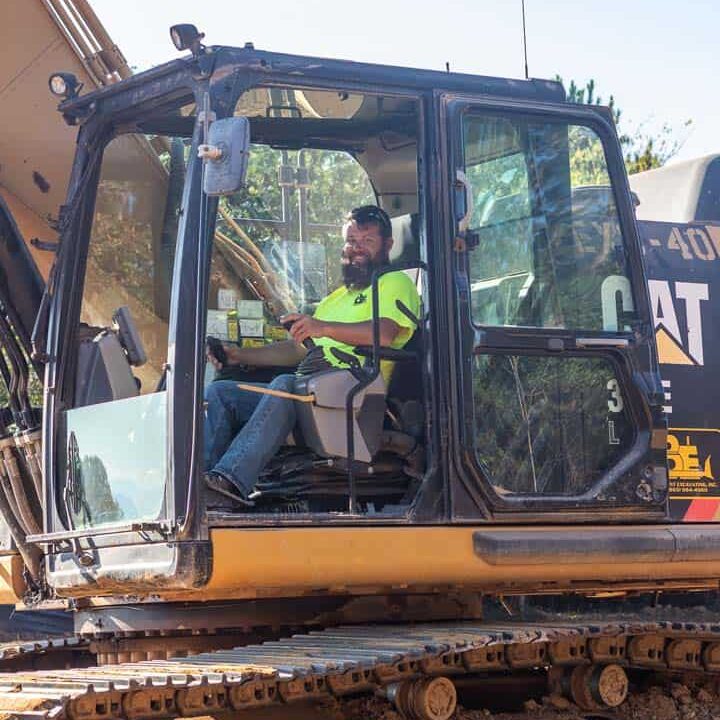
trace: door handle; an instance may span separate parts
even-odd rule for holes
[[[467,230],[470,224],[474,210],[474,203],[472,193],[472,189],[468,180],[464,172],[457,169],[456,178],[456,185],[463,189],[465,198],[465,214],[458,222],[458,233],[462,236]]]
[[[629,340],[626,338],[606,338],[600,337],[586,338],[578,337],[575,342],[577,347],[582,348],[613,348],[617,349],[626,348],[629,346]]]

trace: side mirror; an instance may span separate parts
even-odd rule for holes
[[[206,144],[199,147],[198,154],[204,161],[204,190],[207,195],[214,196],[230,195],[236,192],[244,185],[247,169],[250,140],[249,123],[246,117],[231,117],[214,121],[210,126]]]

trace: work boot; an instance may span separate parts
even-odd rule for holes
[[[236,511],[253,507],[255,503],[246,497],[238,486],[220,474],[212,472],[209,472],[204,475],[204,480],[206,488],[207,510],[224,511]]]

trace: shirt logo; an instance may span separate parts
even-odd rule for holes
[[[359,305],[365,303],[367,299],[367,296],[363,293],[359,293],[361,294],[357,295],[354,301],[354,305]]]

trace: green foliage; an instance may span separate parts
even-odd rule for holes
[[[309,219],[310,223],[319,224],[341,225],[346,213],[355,206],[376,201],[366,173],[361,165],[345,152],[320,150],[287,151],[283,153],[266,145],[253,145],[250,156],[246,185],[243,191],[234,196],[229,204],[239,217],[278,220],[282,219],[282,189],[279,183],[279,168],[283,163],[296,171],[299,165],[301,155],[309,176],[309,188],[307,194]],[[291,225],[298,222],[297,188],[292,187],[290,191],[291,202],[288,208],[288,219]]]
[[[610,185],[607,168],[607,164],[602,144],[595,132],[586,127],[575,125],[568,128],[568,146],[570,157],[570,170],[572,186],[576,187],[592,185]]]
[[[479,355],[474,358],[475,447],[478,460],[499,493],[529,493],[577,495],[588,490],[607,469],[612,466],[627,448],[631,436],[624,412],[608,414],[608,388],[617,386],[613,369],[608,360],[593,358],[568,358],[507,355]],[[609,442],[608,423],[611,419],[619,444]]]
[[[26,358],[29,372],[28,381],[28,395],[31,406],[37,408],[41,407],[43,402],[43,384],[42,379],[38,377],[28,358]],[[0,380],[0,407],[7,407],[9,403],[9,393],[5,382]],[[5,358],[6,365],[10,363],[7,355],[7,351],[3,349],[2,352]],[[18,430],[14,425],[7,429],[11,431]]]
[[[625,162],[630,174],[660,167],[675,156],[682,147],[687,136],[685,132],[678,138],[678,130],[665,122],[655,135],[650,135],[641,126],[636,130],[630,149],[625,151]],[[693,120],[687,119],[681,124],[681,130],[686,131],[691,125]]]
[[[591,79],[582,88],[572,79],[566,88],[567,101],[571,103],[598,105],[607,105],[611,111],[616,125],[628,173],[632,174],[660,167],[674,157],[682,147],[686,137],[675,128],[668,123],[664,123],[659,130],[651,133],[646,129],[645,124],[641,124],[629,133],[624,130],[621,123],[622,111],[617,107],[614,96],[610,95],[606,102],[597,94],[595,81]],[[686,130],[693,122],[689,118],[681,125],[681,130]],[[559,74],[555,79],[563,83]]]
[[[253,145],[250,153],[246,185],[242,191],[229,198],[224,198],[220,201],[240,223],[244,231],[261,250],[269,242],[275,240],[299,241],[300,235],[300,189],[295,182],[289,187],[284,217],[283,212],[283,192],[279,180],[280,167],[284,165],[289,168],[294,182],[301,178],[302,164],[306,168],[309,184],[306,194],[308,230],[307,241],[324,245],[326,251],[328,286],[333,287],[339,283],[339,256],[342,245],[341,228],[346,215],[353,207],[376,202],[374,191],[362,166],[349,154],[341,151],[308,149],[301,151],[281,151],[266,145]],[[218,217],[218,228],[230,237],[235,233]],[[264,224],[260,221],[275,221],[275,225]],[[278,224],[284,219],[285,225]]]

